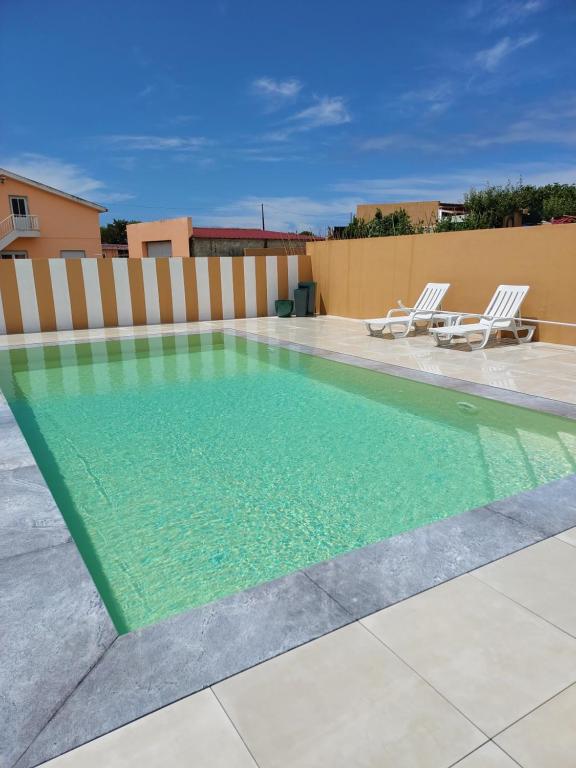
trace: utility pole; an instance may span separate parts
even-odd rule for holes
[[[265,231],[265,224],[264,209],[264,205],[262,202],[261,207],[261,212],[262,226],[262,230]]]

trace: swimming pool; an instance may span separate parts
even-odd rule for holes
[[[0,384],[51,489],[119,632],[126,632],[356,548],[571,474],[576,468],[576,423],[568,420],[223,334],[204,334],[21,349],[0,353]]]

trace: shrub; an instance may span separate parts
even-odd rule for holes
[[[576,185],[558,184],[548,185],[547,194],[543,203],[543,218],[546,220],[570,215],[572,216],[576,215]]]
[[[416,231],[407,212],[403,209],[397,210],[389,214],[384,215],[380,209],[377,209],[374,218],[368,221],[354,216],[350,223],[339,232],[339,238],[346,239],[389,236],[412,234]]]

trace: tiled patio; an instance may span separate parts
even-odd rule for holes
[[[47,763],[52,768],[129,768],[158,768],[162,766],[205,768],[284,768],[324,766],[389,766],[393,768],[513,768],[574,768],[576,738],[576,529],[570,530],[377,613],[233,677]]]
[[[342,627],[148,715],[45,764],[53,768],[129,768],[185,768],[255,768],[341,767],[408,768],[574,768],[576,761],[576,528],[570,529]],[[359,321],[326,318],[281,320],[271,318],[205,323],[206,329],[231,328],[414,369],[576,404],[576,349],[545,344],[502,345],[478,352],[438,349],[425,336],[395,341],[369,338]],[[199,323],[175,326],[3,337],[0,345],[70,341],[198,330]],[[523,509],[511,516],[523,520]]]

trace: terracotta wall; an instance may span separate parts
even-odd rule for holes
[[[273,315],[275,299],[290,297],[299,280],[311,280],[311,259],[305,255],[297,255],[191,258],[128,259],[119,258],[15,260],[0,261],[0,333],[15,333],[225,319]]]
[[[531,288],[523,307],[523,316],[545,320],[576,323],[576,224],[518,228],[308,243],[307,252],[311,255],[313,275],[318,284],[320,311],[345,317],[364,318],[383,316],[400,299],[408,306],[415,301],[426,282],[451,282],[444,309],[466,312],[483,312],[498,283],[529,284]],[[550,325],[539,325],[539,340],[576,345],[576,329]]]
[[[101,242],[99,224],[99,210],[22,182],[7,177],[0,187],[0,221],[12,213],[9,201],[9,196],[23,196],[28,198],[29,214],[39,216],[40,237],[20,237],[5,247],[6,251],[26,251],[30,259],[59,258],[61,250],[83,250],[87,256],[101,256]]]

